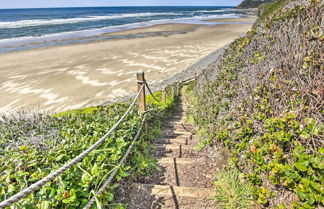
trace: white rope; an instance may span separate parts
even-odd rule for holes
[[[94,144],[86,150],[80,154],[72,160],[60,168],[50,174],[46,177],[40,180],[26,188],[20,192],[12,196],[8,199],[0,203],[0,209],[2,209],[6,207],[8,207],[14,203],[18,202],[18,201],[41,188],[43,186],[48,182],[52,180],[64,172],[83,159],[91,152],[104,142],[107,137],[115,130],[126,117],[131,110],[135,104],[137,100],[145,85],[146,84],[143,84],[139,92],[130,106],[124,114],[114,126],[102,137]]]
[[[120,162],[119,163],[114,169],[114,171],[113,171],[105,182],[98,191],[91,199],[83,209],[89,209],[93,204],[98,196],[102,194],[104,191],[109,185],[115,176],[117,172],[126,159],[130,153],[135,143],[138,139],[139,137],[145,121],[146,115],[144,115],[141,125],[137,133],[127,151]]]

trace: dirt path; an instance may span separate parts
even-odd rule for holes
[[[190,209],[216,208],[211,199],[214,194],[214,188],[213,184],[215,171],[221,168],[223,163],[213,155],[211,150],[205,149],[199,152],[194,150],[198,142],[195,137],[191,132],[195,127],[186,122],[186,113],[185,115],[186,105],[185,98],[182,96],[182,100],[171,117],[164,125],[162,129],[162,136],[154,142],[156,148],[155,155],[159,161],[161,171],[153,177],[146,178],[132,186],[128,208],[135,209],[163,208]]]

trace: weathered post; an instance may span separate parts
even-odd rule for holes
[[[171,88],[171,95],[173,99],[175,95],[175,91],[174,84]]]
[[[145,80],[144,73],[143,71],[139,71],[138,73],[137,71],[137,85],[138,93],[141,89],[143,90],[140,93],[138,99],[138,103],[139,111],[144,112],[146,111],[146,104],[145,91],[145,87],[142,89],[142,85],[144,84]]]
[[[162,100],[165,104],[166,100],[166,91],[164,87],[162,90]]]
[[[180,82],[177,82],[177,95],[179,98],[180,92]]]

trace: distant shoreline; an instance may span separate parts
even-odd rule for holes
[[[138,30],[142,30],[147,28],[162,27],[166,25],[178,24],[180,23],[160,23],[162,24],[157,24],[149,26],[146,26],[113,32],[105,33],[99,35],[80,38],[56,39],[58,40],[48,41],[44,39],[40,41],[27,44],[22,43],[16,46],[16,48],[7,46],[1,47],[1,38],[0,41],[0,54],[37,49],[50,47],[80,44],[92,43],[110,40],[120,39],[130,39],[147,37],[162,36],[167,36],[176,34],[187,33],[193,30],[189,30],[183,29],[185,30],[167,31],[160,31],[148,32],[144,33],[130,34],[129,32]],[[248,16],[243,16],[239,18],[229,18],[209,19],[201,20],[201,22],[194,24],[187,23],[183,23],[184,25],[188,25],[190,28],[192,25],[196,25],[196,27],[207,25],[232,24],[239,24],[252,23],[256,20]]]

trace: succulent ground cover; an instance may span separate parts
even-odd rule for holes
[[[115,104],[75,110],[54,115],[24,112],[8,117],[3,116],[0,121],[0,202],[17,193],[29,185],[43,178],[75,157],[94,143],[108,131],[124,113],[131,103],[127,101]],[[14,205],[15,208],[81,208],[85,205],[104,182],[123,156],[138,130],[140,126],[143,115],[138,113],[138,108],[134,108],[117,130],[112,133],[101,146],[76,165],[52,181],[48,183],[38,191],[30,195]],[[119,170],[113,184],[98,198],[94,208],[99,208],[103,206],[111,208],[123,208],[123,206],[114,203],[114,191],[121,179],[128,176],[135,179],[140,176],[152,174],[156,168],[156,161],[149,156],[150,141],[159,134],[160,123],[170,113],[176,102],[176,98],[167,97],[167,102],[156,102],[151,96],[147,96],[148,107],[147,122],[140,139],[136,144],[126,163]],[[161,92],[157,92],[154,97],[161,99]]]
[[[192,104],[190,114],[200,128],[200,134],[203,138],[202,145],[221,146],[227,147],[231,157],[231,163],[244,174],[243,182],[249,182],[254,199],[260,207],[269,208],[322,208],[324,204],[324,70],[324,42],[323,1],[310,0],[306,1],[279,1],[263,7],[265,11],[248,34],[232,43],[222,57],[205,71],[200,77],[196,83],[192,84],[191,99]]]

